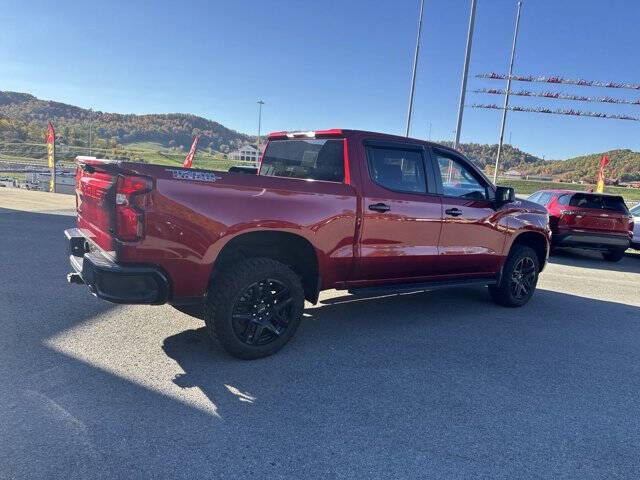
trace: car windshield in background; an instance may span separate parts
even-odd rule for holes
[[[284,140],[270,141],[265,151],[260,170],[260,175],[267,176],[273,176],[341,182],[344,180],[344,145],[342,139],[298,139],[294,140]]]
[[[578,193],[573,195],[568,204],[575,207],[613,211],[623,213],[629,213],[622,197],[610,196],[603,195],[583,194]]]
[[[547,206],[553,197],[553,193],[549,192],[537,192],[533,194],[527,199],[529,200],[539,204],[543,206]]]
[[[630,213],[631,213],[635,216],[640,216],[640,204],[637,205],[630,209]]]

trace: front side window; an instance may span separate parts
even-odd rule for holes
[[[270,141],[266,148],[259,173],[263,176],[274,176],[340,182],[344,181],[344,139],[297,139],[295,140],[278,140]]]
[[[390,190],[402,192],[415,193],[426,193],[426,187],[424,167],[421,153],[417,151],[387,148],[371,147],[367,149],[369,169],[372,180],[379,185]]]
[[[473,174],[471,169],[453,157],[445,156],[437,152],[435,152],[442,181],[443,193],[446,196],[465,198],[479,200],[484,200],[488,198],[486,188]]]

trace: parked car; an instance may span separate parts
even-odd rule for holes
[[[631,247],[637,250],[640,250],[640,203],[630,209],[630,213],[632,216],[634,224],[631,242]]]
[[[625,202],[621,196],[598,193],[564,190],[543,190],[533,193],[528,199],[546,207],[550,217],[550,224],[552,232],[552,248],[565,247],[573,247],[596,250],[601,252],[605,260],[616,262],[622,259],[625,251],[629,248],[633,229],[633,221]]]
[[[514,308],[526,304],[535,291],[538,275],[547,261],[550,233],[546,209],[533,202],[516,200],[512,188],[495,187],[473,163],[452,149],[419,140],[368,132],[338,129],[312,132],[281,132],[270,135],[257,175],[212,171],[81,157],[77,158],[77,227],[66,231],[73,270],[68,281],[86,284],[94,295],[114,303],[171,304],[180,310],[204,318],[208,331],[229,353],[241,358],[259,358],[276,352],[292,337],[301,320],[305,299],[315,304],[322,289],[345,289],[355,293],[381,293],[466,285],[486,285],[497,303]]]

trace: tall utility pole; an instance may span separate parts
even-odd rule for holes
[[[497,182],[499,163],[504,136],[504,132],[511,84],[513,66],[514,62],[516,47],[519,22],[522,4],[521,0],[518,3],[516,19],[511,56],[507,81],[501,126],[499,142],[494,171],[494,184],[498,183]]]
[[[413,67],[408,110],[406,126],[406,137],[410,136],[409,135],[411,119],[413,102],[416,74],[419,52],[423,14],[424,0],[421,0],[420,6],[420,10],[418,28],[417,39],[414,57]]]
[[[260,150],[261,142],[261,118],[262,106],[266,103],[261,100],[260,100],[256,102],[259,106],[258,130],[258,138],[257,142],[258,154],[258,158],[259,158],[261,154]]]
[[[92,108],[90,108],[89,111],[89,156],[91,156],[92,148]]]
[[[459,105],[457,123],[454,147],[457,151],[459,144],[464,107],[464,105],[469,65],[473,34],[476,6],[476,0],[471,0],[471,6],[469,23],[466,47],[465,60],[463,70]]]

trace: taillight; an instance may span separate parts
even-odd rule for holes
[[[115,202],[116,212],[116,235],[120,240],[127,241],[136,241],[141,239],[144,233],[144,216],[142,210],[136,207],[135,197],[150,191],[152,187],[152,183],[149,178],[137,176],[119,176],[117,181]]]

